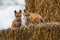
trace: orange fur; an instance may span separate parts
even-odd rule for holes
[[[11,29],[16,28],[17,28],[18,22],[22,20],[20,20],[21,14],[21,9],[18,13],[15,9],[14,14],[15,14],[15,18],[12,23],[11,28]],[[19,21],[16,20],[20,19],[19,20]]]
[[[37,13],[30,13],[30,16],[29,16],[32,22],[37,22],[38,20],[38,22],[42,19],[41,15],[40,15]]]
[[[13,20],[11,27],[11,29],[15,28],[17,25],[17,24],[16,20]]]
[[[29,20],[30,17],[30,21],[33,22],[45,22],[41,15],[38,13],[32,13],[31,10],[24,10],[25,13],[24,13],[27,19]]]

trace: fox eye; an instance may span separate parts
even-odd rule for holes
[[[16,16],[18,18],[21,16]]]
[[[18,17],[17,15],[16,17]]]

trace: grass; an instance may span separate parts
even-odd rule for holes
[[[0,40],[60,40],[60,24],[45,24],[47,25],[43,24],[37,24],[33,25],[25,27],[18,29],[20,28],[12,30],[10,29],[4,30],[0,32]]]

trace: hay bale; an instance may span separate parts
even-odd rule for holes
[[[29,9],[33,12],[36,12],[43,16],[43,18],[44,18],[46,22],[52,22],[52,21],[56,22],[60,22],[60,0],[25,0],[26,2],[26,7],[25,5],[26,10]]]

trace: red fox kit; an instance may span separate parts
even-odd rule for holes
[[[45,22],[42,17],[42,16],[37,13],[34,13],[24,10],[26,18],[27,16],[29,20],[30,18],[30,21],[34,23],[42,21],[44,24]]]
[[[11,28],[11,29],[16,28],[19,26],[21,26],[21,9],[18,13],[15,9],[14,14],[15,14],[15,18],[12,23]]]

